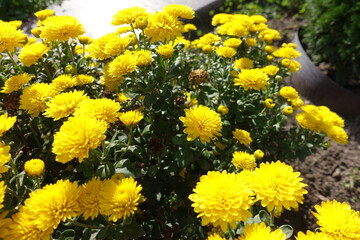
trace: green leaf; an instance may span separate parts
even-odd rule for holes
[[[186,144],[187,143],[186,136],[185,134],[177,134],[173,137],[172,138],[172,142],[173,144],[182,146]]]
[[[266,223],[268,226],[270,223],[270,215],[267,211],[263,210],[260,210],[258,214],[259,217],[261,221]]]
[[[81,240],[90,240],[91,236],[91,229],[87,228],[85,228],[81,237]]]
[[[59,240],[74,240],[75,238],[75,231],[73,229],[70,229],[63,231],[58,239]]]
[[[193,163],[193,154],[191,150],[189,149],[179,149],[179,150],[175,152],[175,157],[174,155],[175,160],[180,168],[186,168],[192,161]]]
[[[100,230],[96,236],[96,240],[106,239],[109,235],[111,231],[110,226],[106,226],[106,227]]]
[[[151,93],[153,94],[149,94],[144,97],[143,103],[145,108],[151,108],[152,105],[156,103],[157,99],[158,98],[154,95],[156,94]]]
[[[100,176],[102,178],[108,178],[112,176],[115,173],[115,169],[112,163],[109,163],[108,162],[104,163],[105,164],[99,166],[96,172],[98,176]]]
[[[144,231],[141,226],[141,225],[133,221],[133,222],[127,225],[126,225],[122,228],[124,236],[125,236],[129,239],[135,239],[141,237],[143,234],[144,236]],[[123,239],[122,237],[121,239]]]
[[[286,235],[286,239],[289,239],[293,234],[293,228],[289,225],[283,225],[278,228],[281,229],[284,233]]]

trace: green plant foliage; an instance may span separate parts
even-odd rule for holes
[[[37,11],[42,10],[48,7],[53,4],[59,4],[64,0],[0,0],[0,15],[2,20],[4,21],[8,21],[17,20],[24,21],[33,16],[33,13]]]
[[[344,1],[338,0],[308,0],[305,15],[306,23],[301,32],[306,47],[309,54],[316,64],[322,62],[328,63],[334,68],[335,72],[334,80],[343,85],[351,84],[352,82],[360,80],[360,22],[360,2],[349,0]]]

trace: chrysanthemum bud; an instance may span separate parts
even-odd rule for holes
[[[74,66],[70,65],[67,65],[65,68],[65,73],[70,74],[74,73],[75,71],[75,70]]]
[[[24,169],[26,173],[29,177],[39,177],[44,173],[45,167],[45,163],[40,159],[32,159],[24,163]]]

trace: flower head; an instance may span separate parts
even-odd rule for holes
[[[228,107],[224,105],[220,105],[217,109],[217,111],[221,113],[222,115],[226,115],[229,111],[229,108]]]
[[[23,90],[23,94],[20,97],[20,109],[26,110],[29,114],[34,114],[32,115],[37,116],[46,109],[46,101],[50,98],[56,95],[57,93],[53,86],[45,83],[34,83],[28,87]]]
[[[19,61],[23,63],[26,66],[30,66],[37,62],[38,60],[42,58],[45,53],[49,50],[49,47],[46,45],[40,42],[35,42],[37,43],[29,44],[25,45],[21,50],[19,56]]]
[[[218,234],[216,233],[214,233],[210,235],[206,240],[226,240],[226,239],[222,237]]]
[[[262,150],[258,149],[252,154],[254,155],[256,159],[262,159],[264,156],[264,152]]]
[[[69,116],[74,112],[81,102],[88,100],[89,100],[89,98],[85,93],[84,95],[84,91],[78,91],[74,90],[73,92],[67,92],[58,94],[49,101],[46,104],[47,107],[44,113],[45,116],[53,118],[55,121],[65,117]]]
[[[153,60],[151,56],[151,51],[142,49],[134,52],[134,56],[136,57],[136,65],[139,66],[146,66],[150,64]]]
[[[182,21],[181,23],[177,18],[170,14],[166,11],[160,11],[162,12],[157,12],[152,15],[148,17],[148,23],[145,29],[144,28],[144,32],[147,38],[152,42],[160,41],[165,42],[170,40],[174,40],[176,37],[181,36],[183,29]]]
[[[159,45],[156,50],[157,53],[161,56],[166,59],[170,58],[173,54],[174,53],[174,49],[172,44],[162,44],[164,45]]]
[[[143,118],[144,117],[143,113],[139,110],[131,110],[126,112],[118,114],[119,119],[124,125],[129,127],[133,127],[139,123]]]
[[[4,181],[0,181],[0,210],[4,207],[3,203],[5,195],[5,191],[7,187],[8,186],[6,186]]]
[[[90,99],[86,101],[82,101],[74,113],[74,116],[86,116],[102,121],[109,123],[112,123],[116,121],[118,112],[120,110],[120,106],[119,102],[114,101],[114,100],[106,98],[100,98],[96,99]]]
[[[39,159],[32,159],[27,161],[26,161],[24,165],[24,169],[27,175],[31,177],[38,177],[40,176],[44,173],[45,169],[45,164],[43,160]]]
[[[191,206],[194,207],[194,210],[202,220],[201,224],[206,225],[210,223],[216,227],[219,225],[224,232],[228,229],[228,224],[235,228],[237,221],[245,221],[247,218],[253,216],[249,210],[253,203],[252,192],[243,182],[241,175],[233,173],[210,171],[205,175],[201,176],[200,181],[197,183],[193,193],[188,198],[193,202]]]
[[[299,56],[302,54],[295,49],[291,47],[282,47],[276,50],[272,53],[275,57],[280,58],[288,58],[288,59],[300,57]]]
[[[37,190],[30,193],[29,197],[25,200],[23,209],[21,210],[29,214],[32,214],[31,218],[34,223],[39,229],[44,230],[51,228],[55,229],[61,221],[65,221],[73,217],[77,216],[79,211],[78,198],[80,193],[77,182],[71,182],[68,180],[59,180],[54,184],[49,184],[42,188]]]
[[[237,169],[253,170],[256,166],[256,159],[254,155],[241,151],[235,151],[233,154],[232,162]]]
[[[183,123],[185,127],[184,131],[187,135],[187,141],[194,141],[199,136],[201,143],[209,142],[217,136],[221,136],[222,122],[219,114],[207,107],[202,105],[199,105],[192,108],[185,109],[185,117],[181,117],[179,118]]]
[[[165,11],[169,14],[177,18],[193,19],[195,16],[194,17],[195,12],[189,7],[184,5],[178,4],[170,4],[166,6],[162,9]]]
[[[220,48],[216,49],[216,53],[221,56],[225,58],[231,58],[236,55],[236,50],[234,48],[230,47],[223,46],[225,47],[218,47]]]
[[[298,92],[292,87],[290,86],[285,86],[280,89],[279,94],[284,98],[289,101],[295,100],[295,99],[299,98]]]
[[[34,13],[34,14],[38,19],[42,21],[46,19],[47,17],[52,16],[53,16],[55,12],[54,10],[46,9],[45,10],[41,10]]]
[[[264,102],[264,104],[266,108],[271,109],[271,108],[275,107],[275,103],[274,103],[273,99],[268,98],[268,100],[267,98]]]
[[[23,46],[24,40],[26,37],[22,30],[18,30],[16,26],[15,26],[10,23],[1,21],[0,24],[0,53],[5,51],[6,50],[12,52],[16,49],[15,48]]]
[[[72,77],[76,80],[75,81],[77,86],[87,84],[93,83],[94,81],[94,77],[90,75],[82,74],[80,74]]]
[[[20,89],[33,78],[34,78],[34,76],[27,73],[22,73],[24,74],[16,75],[15,75],[6,80],[5,84],[0,92],[9,94]]]
[[[10,117],[8,117],[8,113],[3,113],[5,114],[0,115],[0,137],[14,125],[17,119],[17,117],[16,116]]]
[[[245,224],[245,226],[243,230],[243,235],[242,235],[235,240],[285,240],[286,236],[281,229],[277,229],[273,231],[271,230],[270,226],[265,226],[267,225],[263,222],[259,223],[255,223],[250,225],[249,224]]]
[[[359,212],[352,209],[350,205],[344,202],[341,203],[335,200],[327,201],[315,206],[315,212],[313,214],[317,220],[317,224],[320,226],[320,230],[325,233],[329,235],[335,239],[348,240],[353,240],[360,239],[360,217]]]
[[[299,231],[296,237],[296,240],[333,240],[335,239],[325,233],[321,232],[313,232],[308,230],[306,233],[300,232]]]
[[[253,64],[254,61],[248,58],[244,57],[245,58],[241,58],[234,61],[234,68],[239,69],[252,69],[254,65]]]
[[[298,172],[294,172],[291,166],[279,161],[275,162],[261,163],[259,167],[254,170],[252,188],[256,195],[256,200],[261,201],[261,205],[271,211],[275,208],[277,212],[282,212],[283,208],[290,210],[291,208],[298,209],[298,203],[303,203],[304,196],[302,196],[308,192],[305,188],[306,184],[302,183],[302,178],[299,177],[300,173]]]
[[[75,158],[78,158],[79,162],[82,162],[84,158],[89,158],[89,150],[97,148],[106,137],[104,134],[107,129],[107,123],[102,121],[97,120],[86,116],[80,116],[78,117],[71,117],[63,124],[58,132],[54,136],[52,151],[56,156],[56,161],[63,163],[68,162]]]
[[[0,142],[0,178],[2,177],[1,174],[7,172],[9,168],[4,165],[9,162],[11,157],[11,154],[9,153],[10,149],[10,146],[6,145],[1,141]]]
[[[287,106],[283,108],[282,112],[286,115],[291,115],[293,112],[294,111],[292,107],[291,106]]]
[[[99,195],[102,185],[102,181],[98,178],[94,177],[96,178],[93,178],[88,182],[81,185],[80,190],[79,205],[81,213],[85,220],[89,218],[93,219],[97,217],[99,214],[100,209],[99,200],[101,196]]]
[[[135,24],[137,18],[146,18],[151,15],[146,10],[146,9],[139,7],[132,7],[130,8],[124,9],[117,12],[113,17],[113,19],[111,23],[113,25],[134,24]]]
[[[241,144],[248,145],[252,142],[252,139],[249,132],[248,131],[239,129],[234,129],[236,130],[232,132],[233,134],[233,138],[238,140]]]
[[[145,200],[141,193],[142,187],[132,178],[123,178],[121,179],[108,179],[104,180],[103,184],[99,193],[100,197],[99,202],[100,209],[100,213],[104,215],[109,216],[109,221],[115,222],[119,219],[123,219],[123,220],[127,218],[138,210],[138,205]]]
[[[241,86],[246,91],[250,89],[257,90],[257,91],[264,90],[269,83],[268,81],[269,79],[268,75],[263,71],[260,69],[255,69],[242,69],[240,73],[238,75],[234,80],[234,85],[237,86]]]
[[[137,57],[136,57],[131,54],[124,54],[117,56],[114,60],[109,63],[108,68],[108,72],[111,77],[114,77],[119,78],[135,70],[137,66]]]
[[[84,28],[77,18],[70,16],[65,15],[63,16],[50,16],[43,20],[42,23],[40,37],[48,40],[49,41],[66,41],[71,38],[75,38],[85,33]]]
[[[70,74],[62,74],[53,79],[51,84],[56,90],[56,91],[60,92],[65,90],[65,89],[73,87],[77,84],[76,79],[77,78],[73,78]]]
[[[239,47],[242,42],[242,40],[237,38],[228,38],[230,39],[226,39],[224,42],[224,45],[228,47],[235,48]]]

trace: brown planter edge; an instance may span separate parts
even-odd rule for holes
[[[290,83],[301,95],[316,105],[323,105],[328,107],[333,111],[341,115],[352,116],[360,115],[360,96],[355,94],[341,86],[320,71],[316,65],[314,65],[312,61],[303,48],[299,38],[298,31],[295,35],[293,42],[297,45],[297,49],[302,55],[296,60],[301,64],[302,68],[290,77]]]

